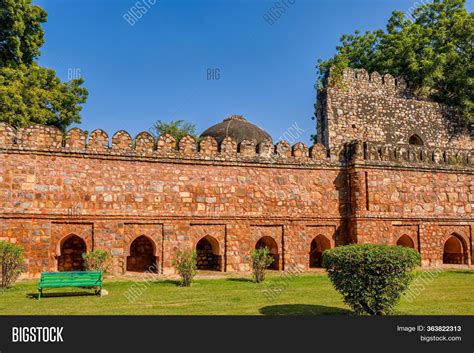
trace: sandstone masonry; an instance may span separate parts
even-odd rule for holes
[[[473,141],[468,128],[451,122],[442,107],[432,102],[415,101],[399,90],[401,84],[387,76],[382,80],[379,75],[349,70],[345,73],[345,88],[327,87],[318,100],[318,143],[310,148],[302,143],[291,146],[286,142],[242,140],[238,143],[232,136],[224,136],[219,144],[214,137],[204,137],[198,145],[190,135],[178,141],[168,135],[155,138],[145,131],[133,138],[125,131],[119,131],[110,139],[103,130],[95,130],[88,136],[77,127],[64,134],[55,128],[39,125],[17,130],[0,122],[0,239],[20,244],[26,249],[28,274],[34,276],[44,271],[80,269],[80,252],[97,248],[109,250],[114,260],[114,272],[141,271],[153,265],[159,273],[173,273],[172,260],[178,248],[198,248],[201,269],[225,271],[250,271],[249,251],[261,243],[269,247],[279,271],[294,265],[304,269],[320,266],[320,253],[326,249],[355,242],[411,246],[420,251],[424,266],[453,265],[472,265],[474,188],[474,166]]]

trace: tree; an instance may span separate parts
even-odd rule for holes
[[[63,83],[56,75],[54,70],[41,67],[34,61],[40,56],[40,48],[44,41],[44,33],[40,24],[46,22],[47,14],[42,8],[31,4],[31,0],[0,0],[0,121],[6,122],[17,128],[31,125],[36,123],[56,126],[64,131],[71,123],[80,123],[81,104],[85,103],[88,93],[86,89],[82,87],[83,79],[76,79]]]
[[[40,6],[31,6],[31,0],[0,0],[1,7],[0,20],[0,65],[3,67],[7,66],[11,67],[23,64],[31,65],[34,59],[40,55],[39,49],[44,42],[44,33],[41,24],[46,22],[47,14]]]
[[[197,140],[196,132],[196,128],[194,124],[187,122],[183,120],[174,120],[168,123],[159,119],[154,125],[152,129],[155,136],[168,134],[174,137],[178,141],[187,135],[191,135]]]
[[[336,83],[342,76],[344,68],[366,68],[369,72],[377,71],[381,74],[388,73],[396,77],[403,77],[414,86],[415,94],[423,98],[429,97],[454,108],[469,121],[474,120],[474,14],[466,11],[465,0],[434,0],[415,9],[409,19],[403,12],[395,11],[389,20],[385,30],[368,31],[363,34],[358,31],[349,35],[343,35],[334,57],[325,61],[319,60],[320,83],[332,66]]]

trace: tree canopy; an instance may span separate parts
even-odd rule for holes
[[[191,135],[197,140],[196,132],[196,128],[194,124],[187,122],[183,120],[174,120],[170,122],[166,122],[161,120],[157,120],[153,127],[152,131],[155,136],[168,134],[174,137],[178,141],[187,135]]]
[[[341,42],[334,57],[328,60],[319,62],[320,79],[324,78],[332,67],[337,81],[345,68],[364,68],[370,72],[376,71],[382,74],[388,73],[396,77],[403,77],[413,85],[416,94],[420,97],[431,98],[454,108],[469,121],[474,121],[474,13],[466,11],[465,0],[434,0],[416,8],[410,16],[398,10],[392,13],[385,30],[368,31],[363,34],[359,31],[341,37]]]
[[[61,82],[54,70],[39,66],[36,61],[40,54],[40,48],[44,42],[44,32],[41,25],[46,22],[47,14],[42,8],[31,4],[31,0],[0,0],[0,120],[8,123],[15,127],[22,127],[37,123],[56,126],[63,130],[72,123],[80,123],[81,119],[80,114],[82,108],[81,104],[85,103],[88,93],[86,89],[82,87],[83,79],[75,79],[68,82]]]

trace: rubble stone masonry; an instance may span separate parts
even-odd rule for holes
[[[455,138],[453,125],[441,125],[434,103],[414,102],[410,99],[388,97],[372,88],[374,83],[388,85],[374,75],[362,85],[351,71],[345,74],[349,87],[349,92],[328,87],[325,100],[320,98],[318,110],[326,115],[318,117],[320,143],[310,148],[301,143],[291,147],[285,142],[258,144],[245,140],[238,144],[228,137],[219,144],[211,137],[203,138],[198,145],[190,135],[179,141],[168,135],[155,138],[144,131],[133,138],[126,131],[119,131],[110,139],[103,130],[95,130],[88,136],[77,127],[64,134],[55,128],[39,125],[17,130],[0,122],[0,239],[20,244],[26,251],[28,275],[35,276],[42,271],[57,271],[58,267],[70,269],[80,266],[73,249],[106,249],[113,257],[113,272],[122,273],[155,261],[159,273],[173,273],[172,259],[178,249],[193,248],[205,237],[206,256],[215,260],[213,267],[221,271],[251,271],[249,253],[263,237],[277,260],[279,271],[294,265],[306,270],[310,265],[310,251],[325,251],[311,248],[312,240],[321,235],[328,241],[317,242],[331,248],[355,242],[396,245],[400,238],[411,239],[426,266],[442,265],[449,258],[456,258],[460,265],[472,265],[474,189],[474,160],[472,138],[461,129]],[[425,140],[424,145],[407,144],[412,132]],[[346,132],[353,124],[364,133],[348,136]],[[460,245],[461,251],[445,244],[452,236]],[[414,121],[386,128],[401,117]],[[417,117],[423,117],[417,128]],[[459,257],[449,255],[459,251]],[[429,128],[429,119],[435,119]]]

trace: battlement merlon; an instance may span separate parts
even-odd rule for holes
[[[326,86],[318,92],[318,97],[316,106],[317,126],[317,142],[322,144],[331,149],[335,148],[353,140],[371,141],[383,143],[400,144],[408,144],[413,136],[425,146],[430,147],[469,149],[474,148],[471,128],[462,117],[457,116],[452,109],[433,101],[417,99],[412,93],[411,85],[403,79],[394,77],[388,74],[382,76],[376,72],[369,74],[365,69],[345,69],[341,81],[335,85],[331,80],[331,72],[328,78]]]

